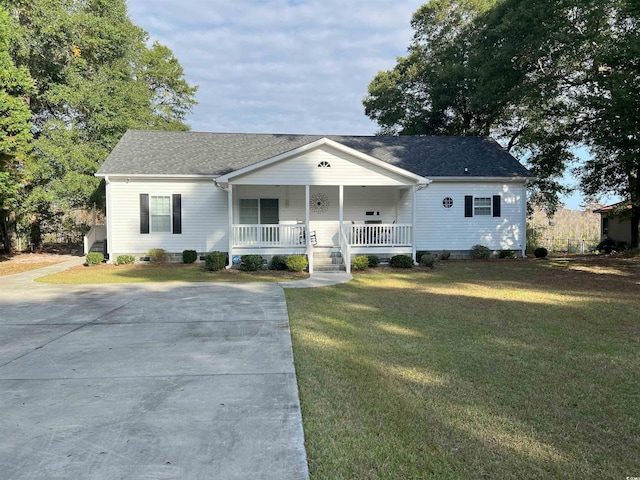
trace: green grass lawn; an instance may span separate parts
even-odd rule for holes
[[[43,283],[66,284],[136,283],[149,282],[274,282],[299,280],[306,278],[309,274],[284,271],[271,271],[243,272],[235,269],[212,272],[203,270],[202,265],[192,264],[152,264],[114,265],[101,264],[93,267],[81,266],[73,267],[62,272],[41,277],[36,280]]]
[[[381,269],[359,274],[348,284],[318,289],[286,290],[308,455],[312,479],[520,478],[621,478],[640,475],[640,270],[639,260],[554,259],[541,261],[442,262],[434,272]]]

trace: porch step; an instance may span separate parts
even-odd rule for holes
[[[331,249],[320,249],[316,248],[314,251],[313,261],[314,265],[314,272],[321,272],[325,273],[338,272],[342,272],[346,271],[346,267],[344,264],[344,260],[339,250]]]
[[[90,252],[95,252],[104,253],[104,241],[97,241],[95,242],[94,242],[90,249]]]

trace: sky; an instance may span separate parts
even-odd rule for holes
[[[362,101],[367,92],[367,87],[378,71],[391,69],[399,56],[405,56],[413,33],[410,24],[412,14],[427,0],[128,0],[129,13],[134,23],[148,31],[151,41],[158,41],[171,49],[182,65],[188,83],[200,86],[196,97],[198,104],[187,120],[193,131],[220,132],[374,135],[378,126],[365,116]],[[563,199],[570,208],[578,208],[582,200],[580,194]]]

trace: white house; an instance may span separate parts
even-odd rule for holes
[[[477,243],[494,250],[510,249],[524,254],[526,225],[526,183],[532,176],[517,160],[489,138],[408,136],[392,137],[198,133],[192,132],[130,131],[125,134],[96,174],[106,181],[106,247],[111,260],[122,254],[143,255],[154,247],[180,255],[186,248],[204,254],[211,251],[229,252],[230,265],[235,257],[253,252],[268,257],[277,254],[308,254],[311,272],[328,255],[343,259],[348,271],[353,256],[374,253],[383,258],[399,253],[415,256],[416,251],[449,251],[455,256],[465,255]]]

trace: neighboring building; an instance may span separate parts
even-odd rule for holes
[[[199,133],[188,132],[130,131],[123,136],[96,175],[106,180],[107,249],[111,259],[121,254],[144,255],[150,248],[162,248],[177,255],[186,249],[196,250],[202,255],[210,251],[228,252],[230,258],[255,252],[267,257],[277,254],[308,254],[311,272],[314,268],[314,255],[340,252],[348,267],[353,255],[376,254],[383,258],[396,254],[415,255],[416,250],[449,251],[455,256],[465,256],[476,243],[494,250],[509,249],[524,254],[526,225],[526,184],[531,175],[518,161],[490,138],[415,136],[386,137]]]
[[[612,240],[616,246],[627,246],[631,244],[631,206],[625,202],[620,202],[612,205],[605,206],[593,211],[601,215],[601,240]]]

